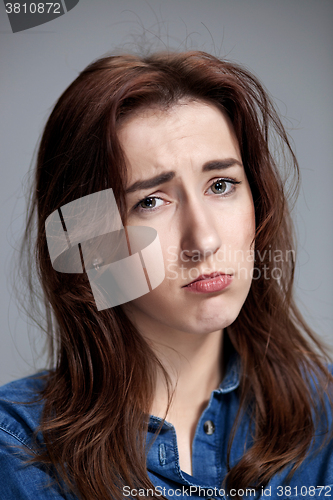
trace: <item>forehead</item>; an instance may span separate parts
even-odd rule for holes
[[[179,102],[167,110],[156,108],[150,108],[138,111],[125,120],[120,126],[118,136],[129,165],[129,173],[132,178],[141,173],[143,169],[149,173],[157,173],[164,168],[178,170],[189,164],[200,167],[204,163],[212,159],[234,157],[241,160],[238,144],[230,119],[222,111],[212,104],[199,101]]]

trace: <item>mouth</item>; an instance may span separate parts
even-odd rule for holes
[[[229,274],[225,274],[220,272],[214,272],[210,274],[203,274],[191,282],[181,287],[192,292],[201,293],[211,293],[223,290],[232,282],[233,276]]]
[[[214,272],[210,274],[203,274],[198,277],[194,280],[186,285],[183,286],[183,288],[199,281],[207,280],[222,276],[231,276],[231,275],[219,272]]]

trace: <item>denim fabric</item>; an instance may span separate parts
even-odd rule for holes
[[[150,478],[155,487],[154,493],[157,498],[162,494],[169,498],[227,498],[223,493],[222,483],[227,471],[226,456],[231,429],[235,419],[239,403],[236,389],[239,385],[239,360],[235,352],[229,361],[225,377],[220,387],[212,392],[209,402],[201,417],[196,430],[192,450],[192,477],[181,471],[179,465],[176,433],[173,425],[165,421],[156,439],[155,432],[162,423],[159,418],[151,416],[147,438],[148,452],[147,466]],[[26,463],[29,451],[33,454],[36,445],[33,441],[32,434],[39,424],[43,402],[24,403],[35,400],[37,392],[42,388],[44,382],[37,376],[32,376],[8,384],[0,388],[0,500],[73,500],[77,498],[72,495],[66,494],[58,488],[51,471],[44,466]],[[264,491],[260,489],[256,492],[250,490],[244,491],[244,498],[298,499],[333,498],[333,444],[331,440],[318,454],[310,453],[290,481],[285,481],[292,464],[274,477]],[[241,458],[246,448],[251,446],[251,433],[249,429],[249,417],[244,415],[235,436],[231,450],[230,459],[231,467]],[[146,495],[147,491],[139,490],[130,491],[128,487],[124,487],[123,494],[125,498],[139,498]],[[313,446],[314,451],[319,447],[324,436],[322,432],[318,431]],[[42,445],[42,436],[38,435],[38,441]],[[228,497],[235,495],[233,490]]]

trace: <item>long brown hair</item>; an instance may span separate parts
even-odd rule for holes
[[[324,354],[321,344],[303,320],[294,302],[292,291],[294,272],[294,243],[284,184],[278,169],[288,164],[297,184],[298,166],[287,135],[267,93],[255,77],[237,65],[202,52],[156,54],[145,58],[132,55],[105,57],[88,66],[60,97],[45,127],[38,154],[34,188],[22,254],[32,242],[32,233],[36,225],[37,235],[33,255],[28,253],[30,269],[33,256],[45,299],[47,327],[54,364],[42,395],[45,403],[40,429],[43,434],[45,445],[35,460],[52,465],[70,489],[83,499],[121,498],[121,485],[152,488],[146,468],[145,436],[154,389],[154,378],[158,361],[150,348],[120,306],[97,312],[86,274],[65,274],[54,271],[48,253],[45,234],[45,220],[52,212],[68,202],[104,189],[112,188],[124,223],[126,219],[125,186],[126,166],[117,135],[117,127],[121,120],[139,108],[157,106],[164,109],[184,98],[212,103],[228,114],[235,130],[254,201],[256,220],[256,275],[239,316],[227,330],[229,338],[242,360],[239,415],[250,410],[255,431],[254,443],[237,463],[230,463],[231,435],[229,446],[227,488],[265,485],[279,471],[292,462],[294,472],[306,455],[315,432],[317,400],[324,406],[325,385],[330,377],[322,361]],[[272,264],[271,256],[276,250],[290,256]],[[309,389],[316,379],[317,396]],[[281,147],[279,155],[273,155],[278,143]],[[272,275],[274,269],[279,269],[279,279]]]

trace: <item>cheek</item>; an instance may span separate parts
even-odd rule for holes
[[[255,210],[251,209],[240,218],[239,225],[241,229],[240,233],[242,233],[242,238],[241,236],[242,244],[248,248],[250,247],[254,240],[255,234],[255,218],[254,211]]]
[[[236,250],[248,250],[253,242],[255,234],[255,218],[253,206],[251,204],[247,209],[231,213],[229,215],[220,226],[220,233],[222,244],[232,247]]]
[[[175,282],[167,278],[156,288],[147,294],[133,300],[126,304],[126,309],[130,312],[134,312],[135,315],[143,316],[142,315],[152,318],[159,322],[166,323],[172,322],[172,319],[176,313],[177,308],[174,299],[175,289],[171,286]]]
[[[249,204],[245,209],[231,214],[227,225],[221,235],[221,239],[223,243],[223,250],[222,255],[225,256],[225,262],[228,270],[233,272],[236,278],[236,282],[233,289],[239,293],[244,289],[245,294],[252,280],[252,275],[254,264],[254,248],[255,226],[255,218],[253,204]]]
[[[160,229],[158,231],[163,256],[166,276],[168,268],[172,268],[173,265],[179,263],[179,245],[180,237],[172,232],[168,231],[166,227],[164,231]]]

